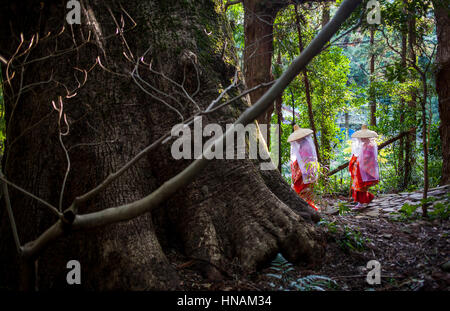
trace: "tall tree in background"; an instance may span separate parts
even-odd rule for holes
[[[405,146],[404,171],[404,175],[402,188],[407,188],[411,181],[412,173],[412,168],[415,161],[416,137],[416,132],[415,130],[409,134],[406,139]],[[408,6],[407,12],[408,46],[408,55],[409,63],[416,63],[417,59],[415,51],[416,41],[416,25],[415,8],[413,4]],[[408,112],[407,116],[412,120],[411,124],[416,124],[416,105],[417,107],[416,101],[417,95],[415,90],[411,90],[411,99],[408,103]]]
[[[441,184],[446,184],[450,182],[450,157],[448,156],[450,153],[450,0],[433,0],[434,9],[436,21],[436,29],[438,41],[437,54],[436,63],[437,61],[436,80],[436,90],[439,97],[439,111],[441,123],[439,127],[442,145],[442,156],[443,160]]]
[[[278,12],[282,7],[286,5],[285,1],[273,1],[243,0],[244,10],[244,29],[245,39],[244,62],[244,74],[247,87],[251,88],[262,83],[271,82],[274,78],[272,72],[273,40],[273,23]],[[268,110],[257,119],[260,124],[269,124],[274,108],[272,105]],[[254,104],[265,92],[269,88],[262,88],[250,94],[251,103]],[[269,136],[265,139],[269,140]]]
[[[371,126],[376,126],[376,97],[374,84],[375,80],[375,46],[374,42],[375,34],[375,28],[373,25],[370,29],[370,82],[369,91],[370,113],[370,122],[369,122]]]
[[[307,68],[305,68],[302,73],[303,77],[304,86],[309,120],[310,126],[313,132],[313,137],[316,151],[319,163],[321,160],[319,147],[319,144],[317,138],[317,133],[314,118],[312,104],[310,85],[310,81],[309,81]],[[297,5],[294,6],[295,11],[296,25],[298,34],[299,48],[299,52],[302,53],[304,48],[302,37],[300,16],[298,10]],[[326,22],[321,25],[323,25],[327,23],[329,19],[329,8],[328,9],[328,16],[324,12],[325,18],[328,18]],[[326,9],[323,10],[326,11]]]
[[[404,176],[405,166],[404,158],[405,144],[405,139],[403,136],[399,141],[399,155],[398,160],[399,176]],[[407,64],[407,34],[406,30],[402,30],[401,34],[402,38],[401,51],[401,64],[402,68],[406,68]],[[404,97],[402,96],[400,99],[400,115],[399,120],[401,125],[404,123],[406,110]],[[399,82],[402,83],[405,81],[405,76],[406,75],[402,74]]]

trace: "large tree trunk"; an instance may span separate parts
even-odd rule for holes
[[[450,182],[450,159],[447,154],[450,154],[450,15],[450,1],[446,0],[434,0],[433,2],[436,20],[437,34],[438,41],[437,54],[436,88],[439,98],[439,111],[441,123],[439,128],[441,137],[442,147],[443,162],[441,184],[446,184]]]
[[[59,140],[58,115],[52,105],[52,100],[58,108],[60,95],[71,131],[62,140],[70,158],[70,167],[62,203],[63,211],[78,196],[93,188],[181,120],[176,110],[186,118],[199,110],[178,88],[160,75],[151,73],[146,65],[139,66],[139,75],[162,94],[143,84],[148,93],[144,93],[130,77],[137,60],[149,49],[144,60],[185,87],[203,110],[229,84],[234,74],[232,43],[228,27],[222,16],[216,13],[214,1],[127,1],[109,8],[101,1],[82,1],[82,26],[65,24],[66,1],[45,2],[42,6],[34,1],[8,1],[0,4],[0,54],[11,57],[19,44],[21,32],[28,41],[38,32],[41,40],[29,52],[19,56],[28,47],[29,41],[24,43],[9,68],[2,67],[4,77],[14,77],[4,85],[7,123],[7,139],[3,170],[6,178],[57,207],[67,167],[66,155]],[[202,273],[211,278],[220,278],[220,271],[233,262],[239,262],[244,271],[253,271],[273,258],[280,251],[291,261],[317,262],[324,253],[320,236],[312,224],[319,216],[290,189],[277,171],[259,171],[258,162],[249,160],[213,160],[203,174],[156,210],[128,221],[87,231],[69,232],[46,249],[35,263],[29,262],[27,267],[36,267],[38,289],[69,287],[66,282],[67,262],[74,258],[81,263],[82,287],[86,289],[180,289],[176,271],[164,253],[170,249],[201,261]],[[165,144],[152,151],[96,197],[78,210],[81,214],[136,201],[151,192],[188,165],[188,160],[174,160],[170,155],[170,144]],[[11,202],[22,244],[35,239],[57,219],[43,205],[10,187]],[[22,272],[11,234],[11,228],[2,205],[0,209],[0,249],[2,264],[0,268],[0,287],[19,288],[18,275]],[[205,118],[202,123],[232,123],[239,112],[249,106],[243,100]],[[74,90],[87,73],[87,82],[72,96],[67,96],[66,89]],[[116,20],[120,26],[122,14],[127,31],[116,34]],[[200,92],[194,96],[197,85],[197,72],[199,72]],[[20,86],[30,86],[17,97]],[[91,41],[82,45],[91,30]],[[62,117],[61,130],[65,131],[67,127]],[[137,24],[133,29],[128,14]],[[54,53],[55,47],[60,51],[67,50],[64,54]],[[74,41],[79,48],[73,50]]]

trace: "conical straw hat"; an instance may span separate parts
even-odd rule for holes
[[[301,128],[297,125],[295,123],[294,128],[294,132],[288,137],[287,141],[290,142],[301,139],[308,135],[312,134],[313,132],[311,129]]]
[[[359,130],[353,133],[351,137],[354,138],[374,138],[378,137],[377,133],[368,129],[367,125],[362,125],[362,126],[361,130]]]

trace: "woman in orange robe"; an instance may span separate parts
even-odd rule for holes
[[[352,157],[349,164],[349,170],[351,175],[352,181],[351,191],[352,197],[357,204],[353,209],[357,210],[364,207],[364,204],[368,204],[374,199],[374,195],[368,191],[369,187],[376,185],[379,181],[379,176],[377,158],[377,146],[375,140],[377,136],[376,132],[368,130],[366,125],[363,125],[362,130],[355,132],[352,136]]]
[[[313,185],[317,178],[317,157],[315,147],[311,136],[312,130],[308,129],[302,129],[295,125],[294,126],[294,132],[289,136],[288,140],[291,144],[291,163],[292,183],[292,187],[300,197],[306,201],[313,209],[317,210],[313,200]]]

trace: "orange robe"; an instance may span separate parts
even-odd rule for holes
[[[364,182],[362,179],[359,164],[356,157],[353,155],[350,161],[349,165],[349,169],[351,176],[352,180],[352,184],[351,189],[353,199],[357,202],[362,203],[369,203],[373,200],[374,196],[372,193],[368,192],[369,187],[375,185],[380,181],[377,180]]]
[[[313,183],[307,184],[303,184],[302,174],[298,163],[297,160],[293,163],[291,163],[292,180],[293,184],[292,187],[302,199],[306,201],[310,206],[316,210],[319,210],[315,206],[313,200]]]

